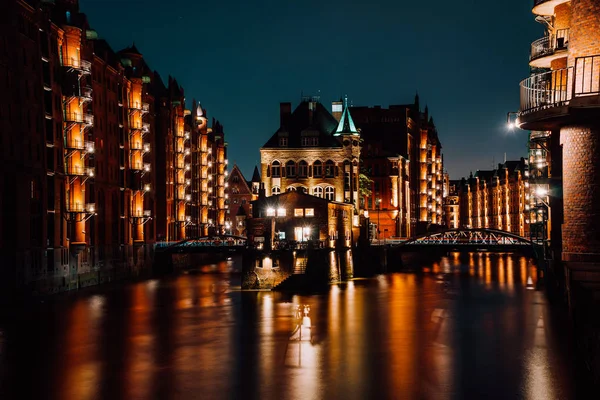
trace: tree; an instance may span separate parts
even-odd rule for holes
[[[362,167],[359,174],[359,194],[362,198],[369,197],[372,193],[371,186],[372,188],[373,180],[369,177],[370,174],[368,170]]]

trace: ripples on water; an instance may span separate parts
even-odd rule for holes
[[[18,320],[4,318],[0,325],[0,398],[110,399],[259,398],[265,399],[476,398],[524,398],[539,399],[572,398],[574,389],[563,316],[550,309],[538,287],[540,274],[527,258],[510,255],[453,254],[423,268],[423,272],[391,274],[334,285],[326,295],[300,296],[264,291],[240,292],[238,274],[232,272],[232,262],[203,267],[195,272],[157,280],[95,288],[91,291],[55,296],[42,303],[20,311]],[[309,305],[311,328],[304,327],[302,340],[291,336],[298,323],[297,306]]]

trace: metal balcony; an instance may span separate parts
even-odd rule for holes
[[[66,212],[77,213],[93,213],[96,211],[95,208],[95,203],[83,203],[75,202],[73,203],[66,203],[65,206],[65,210]]]
[[[562,30],[557,30],[555,34],[543,37],[535,41],[531,44],[530,61],[530,66],[538,68],[549,68],[552,60],[559,58],[568,56],[565,52],[568,48],[569,36],[569,29],[560,29]]]
[[[134,151],[139,151],[143,150],[143,143],[139,141],[135,141],[137,142],[132,142],[130,145],[130,149]]]
[[[95,169],[92,167],[88,167],[76,165],[67,165],[65,168],[65,174],[71,176],[81,176],[94,177],[95,173]]]
[[[93,115],[91,114],[71,113],[65,113],[64,116],[64,120],[65,122],[76,123],[80,123],[85,124],[90,126],[93,125]]]
[[[146,122],[143,122],[142,125],[142,129],[144,132],[145,133],[149,132],[150,128],[150,123]]]
[[[519,121],[526,114],[551,108],[569,105],[577,97],[579,107],[598,107],[598,97],[600,93],[600,55],[575,58],[575,66],[537,74],[531,76],[520,83],[520,104]]]
[[[86,101],[91,101],[92,99],[92,93],[93,91],[91,87],[89,86],[82,86],[80,89],[80,95],[79,97]]]
[[[570,67],[539,74],[535,74],[524,80],[520,84],[520,113],[525,113],[550,107],[555,107],[563,105],[571,99],[572,92],[568,88],[568,83],[572,76],[573,67]]]
[[[571,0],[533,0],[533,7],[532,12],[537,15],[551,16],[554,15],[554,11],[555,7],[563,3],[570,1]]]
[[[148,103],[142,102],[142,107],[141,109],[143,113],[148,113],[150,107]]]
[[[151,214],[151,210],[132,210],[131,215],[134,218],[144,218],[151,217],[152,213]]]
[[[74,57],[70,58],[64,58],[63,61],[63,66],[67,67],[74,70],[87,74],[91,74],[91,62],[74,58]]]
[[[142,103],[136,101],[134,102],[130,102],[129,108],[133,110],[142,110]]]

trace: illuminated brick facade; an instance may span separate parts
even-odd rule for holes
[[[530,152],[533,206],[542,216],[540,220],[536,219],[537,229],[549,243],[549,255],[552,259],[565,262],[567,274],[567,284],[577,281],[600,280],[600,229],[600,186],[598,166],[599,155],[600,109],[600,0],[534,0],[533,13],[538,21],[544,25],[545,35],[533,43],[531,49],[530,66],[537,68],[531,76],[521,82],[521,103],[516,124],[520,129],[530,130]]]
[[[361,158],[363,171],[372,179],[371,195],[362,199],[372,223],[380,225],[375,235],[379,234],[379,238],[396,237],[408,238],[445,223],[442,218],[443,190],[443,160],[440,143],[435,125],[426,107],[424,113],[420,109],[418,95],[413,104],[403,105],[392,105],[387,109],[379,107],[352,107],[351,111],[362,138]]]
[[[296,190],[332,201],[354,204],[354,215],[358,217],[360,208],[358,201],[358,181],[360,146],[360,136],[353,122],[347,106],[343,107],[341,102],[334,102],[334,115],[336,112],[339,120],[329,113],[317,98],[305,98],[292,114],[291,103],[280,103],[280,127],[277,131],[261,149],[261,178],[268,196]]]
[[[460,221],[460,227],[467,228],[485,228],[502,230],[529,238],[529,198],[528,167],[525,158],[518,161],[508,161],[503,164],[499,164],[497,169],[491,170],[479,170],[473,175],[458,182],[454,181],[455,189],[450,191],[449,198],[458,198],[459,207],[458,214]]]
[[[86,16],[80,13],[77,0],[35,1],[9,0],[5,11],[11,24],[2,24],[3,50],[0,54],[0,125],[2,129],[0,224],[0,248],[4,249],[1,255],[0,282],[6,288],[26,288],[46,292],[66,290],[138,273],[144,265],[149,266],[152,246],[159,234],[164,238],[181,239],[187,236],[185,222],[192,211],[185,195],[193,192],[188,188],[182,193],[184,204],[176,203],[174,182],[192,178],[185,166],[191,163],[191,144],[184,140],[182,157],[176,156],[181,136],[185,137],[186,115],[182,88],[172,78],[164,85],[158,73],[150,69],[134,45],[116,53],[89,25]],[[205,129],[207,154],[212,140],[217,164],[215,179],[222,186],[215,191],[220,209],[213,218],[221,224],[224,218],[223,185],[226,159],[221,125],[211,139],[210,128]],[[174,169],[183,163],[185,173],[176,175]]]

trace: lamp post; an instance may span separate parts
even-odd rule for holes
[[[381,243],[380,236],[380,206],[381,200],[380,198],[376,198],[376,206],[378,211],[377,215],[378,219],[377,228],[377,235],[378,245],[382,244]]]

